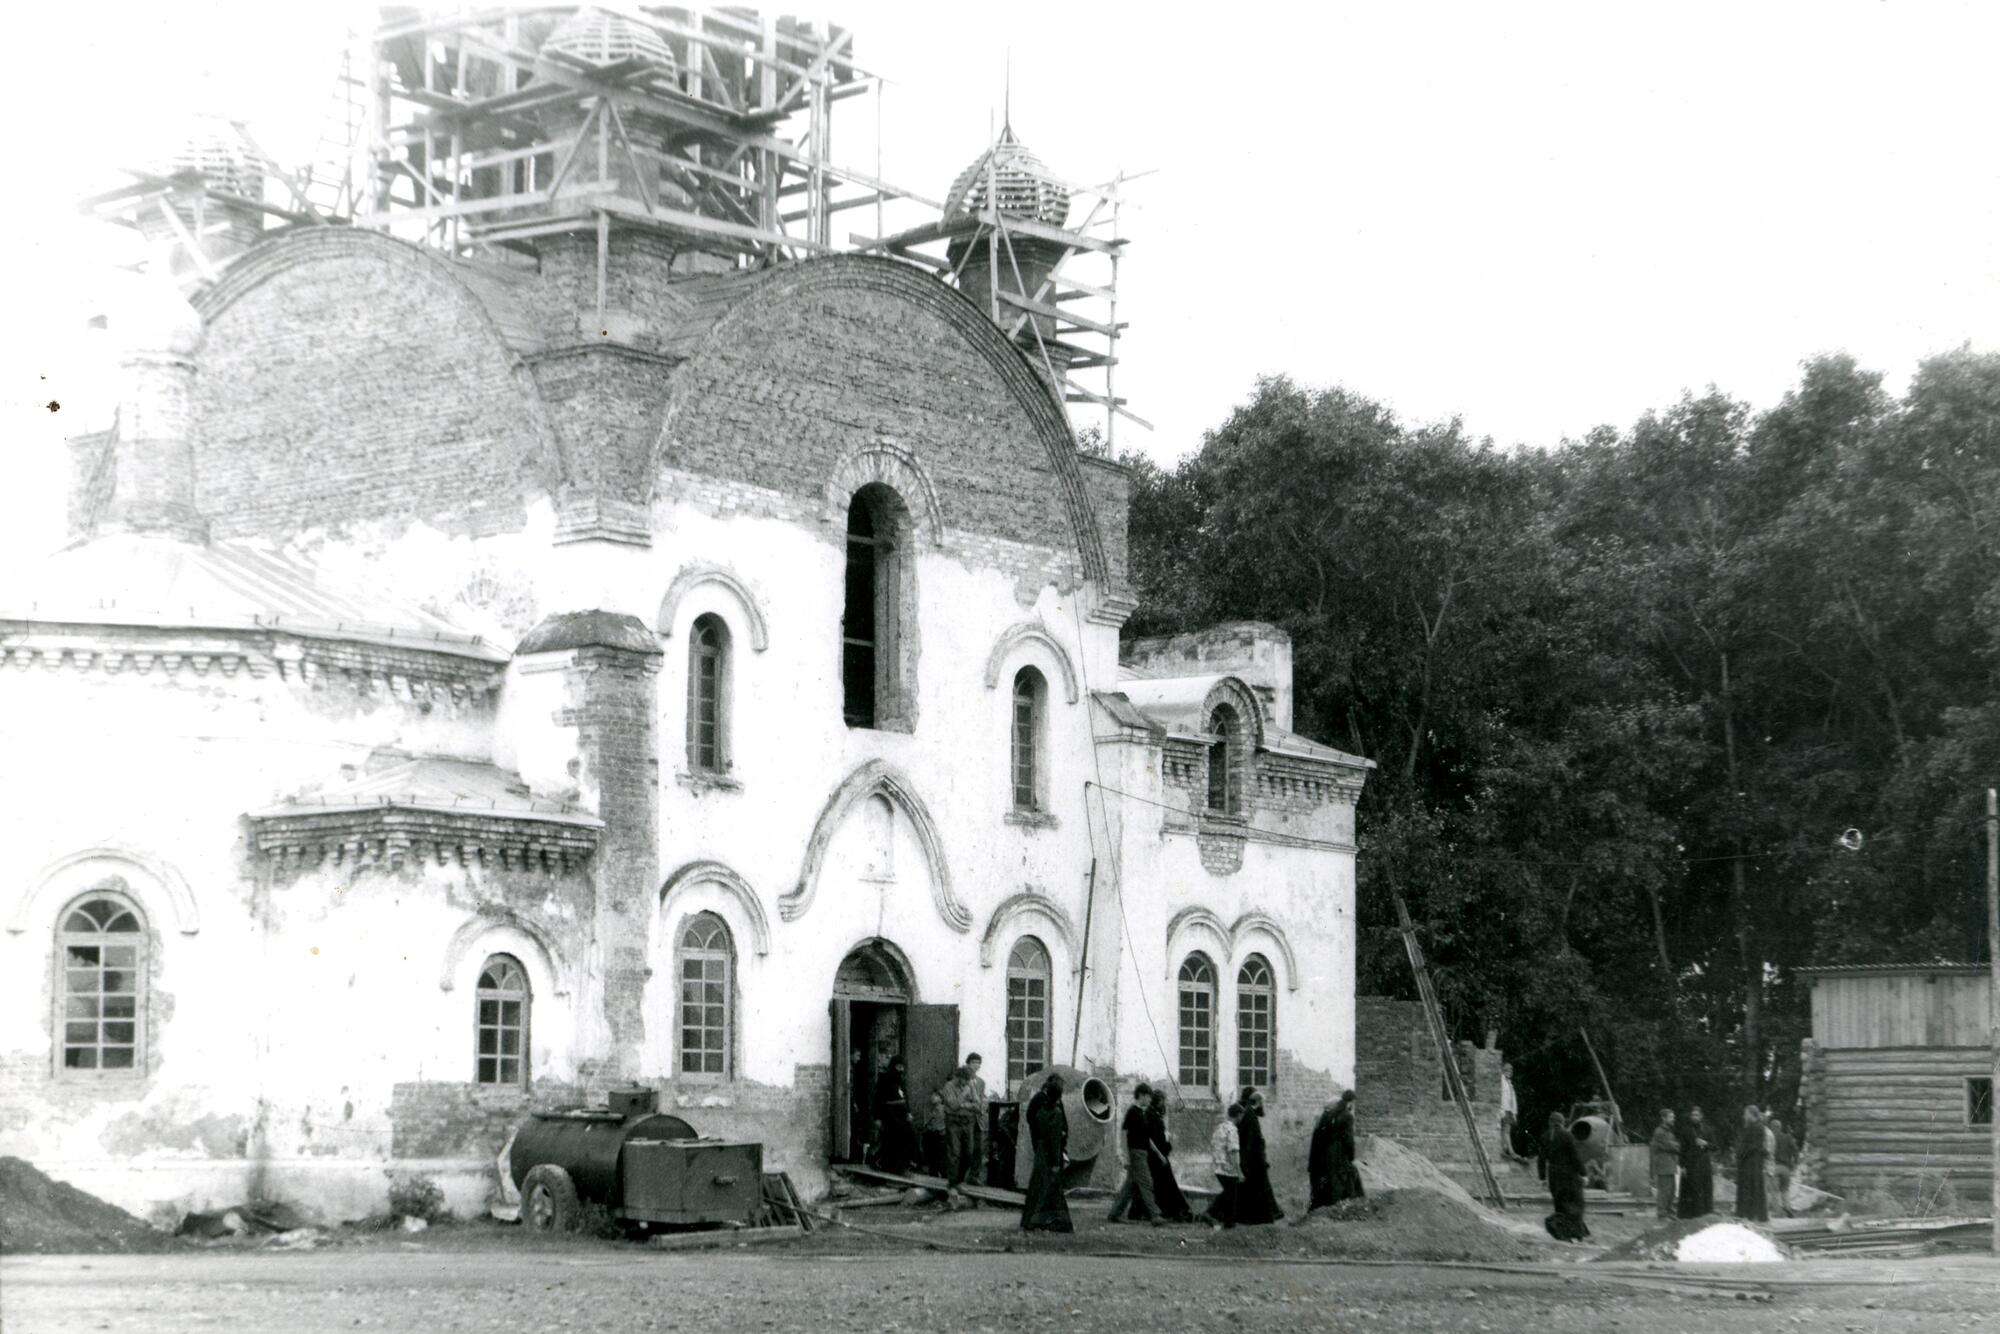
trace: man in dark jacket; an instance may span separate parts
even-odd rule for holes
[[[1670,1219],[1676,1216],[1676,1188],[1681,1145],[1675,1129],[1675,1111],[1666,1108],[1661,1114],[1659,1125],[1649,1141],[1649,1165],[1655,1191],[1657,1216],[1662,1219]]]
[[[1133,1102],[1125,1114],[1121,1126],[1127,1169],[1126,1181],[1115,1198],[1109,1214],[1110,1222],[1124,1222],[1129,1209],[1135,1205],[1142,1211],[1138,1217],[1159,1227],[1163,1222],[1154,1192],[1150,1153],[1152,1134],[1147,1115],[1152,1093],[1151,1086],[1141,1081],[1133,1090]]]
[[[1783,1122],[1774,1120],[1771,1125],[1774,1132],[1773,1171],[1775,1182],[1775,1197],[1767,1203],[1788,1217],[1792,1215],[1789,1200],[1790,1185],[1797,1158],[1797,1148],[1795,1140]]]

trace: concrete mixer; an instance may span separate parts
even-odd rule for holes
[[[1121,1163],[1111,1126],[1114,1101],[1112,1089],[1104,1080],[1072,1067],[1049,1067],[1023,1080],[1018,1093],[1021,1109],[1021,1121],[1017,1139],[1014,1168],[1016,1185],[1027,1183],[1033,1169],[1033,1145],[1026,1118],[1026,1107],[1050,1076],[1061,1075],[1066,1089],[1062,1099],[1068,1123],[1067,1152],[1070,1162],[1062,1177],[1065,1188],[1087,1184],[1100,1161],[1105,1164],[1114,1179]]]

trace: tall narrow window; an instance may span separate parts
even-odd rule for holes
[[[1043,810],[1042,792],[1044,763],[1042,753],[1043,720],[1046,696],[1046,684],[1039,670],[1029,667],[1021,670],[1015,678],[1012,696],[1011,731],[1011,772],[1014,808],[1019,811],[1030,812]]]
[[[1263,956],[1252,954],[1239,970],[1237,990],[1238,1085],[1267,1089],[1274,1086],[1275,993],[1271,969]]]
[[[849,727],[909,731],[914,725],[916,639],[911,622],[915,607],[914,564],[909,546],[910,516],[900,497],[886,485],[872,482],[855,493],[848,510],[842,627],[843,716]]]
[[[1022,937],[1010,952],[1007,974],[1007,1079],[1010,1090],[1048,1065],[1048,1038],[1051,965],[1047,950],[1035,937]]]
[[[476,997],[476,1082],[483,1085],[526,1086],[528,1082],[527,1048],[531,1001],[527,976],[519,961],[505,954],[488,957],[479,978]]]
[[[1220,705],[1211,715],[1208,730],[1215,738],[1208,747],[1207,806],[1211,812],[1232,813],[1237,809],[1236,797],[1237,777],[1233,770],[1238,731],[1237,713],[1230,705]]]
[[[844,716],[849,727],[873,728],[876,719],[877,589],[878,544],[875,507],[859,493],[850,504],[847,528],[844,613],[842,623]]]
[[[1203,954],[1189,955],[1179,970],[1178,986],[1179,1004],[1179,1083],[1186,1088],[1212,1090],[1215,1084],[1213,1020],[1215,1007],[1215,972],[1210,962]]]
[[[1993,1124],[1995,1112],[1995,1091],[1994,1080],[1989,1076],[1967,1078],[1966,1083],[1967,1111],[1967,1124],[1974,1126],[1989,1126]]]
[[[680,980],[679,1049],[678,1070],[683,1075],[725,1079],[730,1072],[733,949],[726,925],[713,913],[703,913],[691,918],[683,930],[678,945],[678,972]]]
[[[729,640],[726,625],[715,615],[703,615],[695,620],[689,642],[688,687],[686,737],[690,772],[716,774],[727,769],[725,715]]]
[[[120,894],[98,892],[78,902],[63,914],[58,940],[63,1024],[59,1051],[63,1073],[138,1074],[143,1068],[143,1018],[146,931],[137,905]]]

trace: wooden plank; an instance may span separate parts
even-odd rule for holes
[[[1121,326],[1113,326],[1093,321],[1069,311],[1001,289],[995,293],[1002,302],[1026,311],[1064,322],[1078,329],[1115,337]]]
[[[841,1164],[834,1169],[851,1177],[943,1192],[949,1189],[945,1179],[915,1173],[899,1175],[861,1166]],[[1025,1204],[1026,1197],[1024,1193],[986,1186],[964,1185],[959,1188],[968,1197],[984,1201],[1018,1208]]]
[[[762,1228],[747,1228],[654,1235],[648,1244],[654,1249],[675,1251],[721,1249],[796,1240],[806,1235],[802,1229],[790,1226]]]

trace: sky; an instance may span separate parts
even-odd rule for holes
[[[1806,357],[1844,349],[1900,389],[1922,357],[1963,345],[2000,350],[2000,158],[1991,98],[2000,4],[1880,0],[1765,0],[1761,3],[1332,3],[1211,8],[1073,3],[919,7],[870,1],[824,11],[855,30],[858,63],[882,77],[880,160],[886,177],[932,199],[981,151],[1006,98],[1017,135],[1057,172],[1076,181],[1147,172],[1124,187],[1119,392],[1155,429],[1119,428],[1118,443],[1168,463],[1192,450],[1267,373],[1359,391],[1415,422],[1455,417],[1502,446],[1549,447],[1601,424],[1618,426],[1712,383],[1762,409],[1780,400]],[[44,128],[19,147],[6,238],[25,262],[8,283],[6,447],[15,458],[0,489],[0,557],[60,543],[64,437],[109,421],[103,338],[84,327],[116,292],[118,239],[73,206],[172,138],[201,109],[241,116],[280,161],[314,156],[344,30],[369,24],[370,7],[316,0],[217,3],[30,7],[10,22],[19,52],[7,123]],[[877,109],[871,97],[836,111],[833,158],[874,171]],[[840,228],[869,229],[858,210]]]

